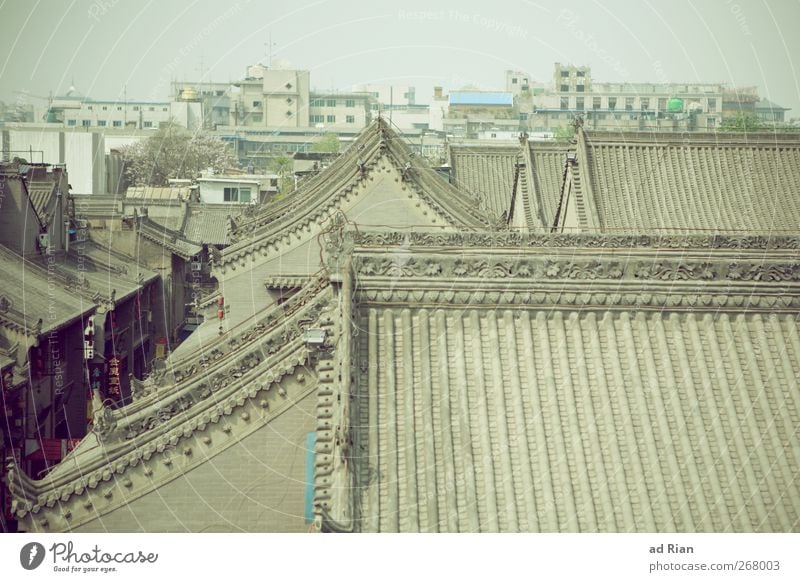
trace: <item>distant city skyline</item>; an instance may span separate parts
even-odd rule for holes
[[[305,0],[283,9],[246,0],[228,4],[205,0],[136,4],[107,0],[76,0],[68,5],[52,0],[41,0],[32,4],[5,0],[0,8],[0,100],[29,103],[67,92],[72,84],[83,94],[98,99],[166,100],[172,81],[234,81],[243,77],[247,65],[281,60],[293,68],[309,70],[314,90],[345,90],[362,83],[415,85],[417,103],[428,103],[435,84],[452,90],[469,84],[483,89],[503,89],[505,69],[526,70],[536,82],[550,83],[554,62],[591,66],[594,81],[625,82],[705,82],[758,87],[759,95],[790,109],[788,117],[800,117],[800,80],[794,60],[800,53],[800,38],[789,28],[800,20],[800,3],[720,0],[698,3],[678,0],[665,7],[650,0],[634,5],[614,0],[569,3],[520,1],[428,3],[416,0],[401,3],[403,7],[359,1]]]

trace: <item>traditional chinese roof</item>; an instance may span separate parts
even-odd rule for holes
[[[388,228],[408,228],[422,225],[456,228],[487,228],[499,219],[480,211],[477,198],[452,186],[422,159],[414,154],[400,136],[394,132],[384,120],[378,119],[369,125],[349,147],[323,171],[301,184],[300,188],[279,202],[269,204],[253,217],[240,222],[231,236],[231,244],[222,254],[220,261],[221,273],[243,261],[273,263],[278,273],[282,257],[314,241],[333,215],[342,212],[352,221],[362,225],[384,225]],[[309,275],[318,269],[318,263],[300,267]]]
[[[324,430],[331,406],[318,396],[328,379],[317,379],[318,369],[329,369],[330,345],[320,345],[311,354],[302,334],[313,325],[336,336],[336,323],[328,312],[335,307],[327,280],[310,281],[303,291],[281,305],[259,313],[248,322],[184,358],[171,360],[169,367],[158,372],[146,382],[133,381],[134,402],[120,410],[103,409],[95,415],[94,431],[40,481],[30,480],[11,463],[8,484],[15,497],[14,510],[30,531],[72,531],[108,528],[126,531],[175,531],[200,518],[208,526],[208,516],[197,512],[197,506],[178,508],[187,498],[186,491],[211,486],[218,492],[220,514],[212,516],[224,530],[244,529],[238,511],[233,520],[224,518],[226,499],[236,497],[228,476],[220,474],[217,467],[232,463],[240,465],[256,449],[263,453],[258,462],[282,463],[275,453],[257,443],[266,441],[277,451],[288,438],[287,432],[302,427],[303,444],[307,431]],[[320,447],[328,446],[323,434],[316,437]],[[255,519],[253,529],[269,527]],[[168,517],[163,518],[153,504],[164,509]],[[298,473],[287,464],[285,469],[294,477]],[[275,474],[279,486],[287,475]],[[301,476],[306,471],[302,461],[298,463]],[[247,504],[244,511],[253,513],[253,504]],[[264,427],[279,425],[279,433]],[[280,418],[284,415],[291,419],[288,425]],[[198,496],[196,503],[210,503]]]
[[[206,205],[190,204],[186,214],[186,218],[181,230],[183,235],[187,240],[202,243],[223,246],[227,245],[233,216],[238,217],[242,212],[241,205]]]
[[[628,229],[640,231],[667,230],[725,232],[798,232],[800,223],[800,136],[785,134],[686,134],[586,132],[579,130],[574,178],[570,201],[585,210],[585,216],[572,226],[597,228],[610,232]]]
[[[333,530],[382,531],[797,531],[800,515],[798,419],[800,360],[800,270],[794,256],[800,239],[685,237],[582,237],[505,235],[363,234],[356,237],[354,323],[359,332],[351,348],[356,372],[351,452],[356,469],[350,502],[340,506],[320,500],[320,511]]]
[[[40,482],[11,470],[14,510],[28,531],[95,529],[149,529],[136,516],[154,518],[149,530],[204,529],[224,514],[222,529],[296,529],[299,524],[257,519],[263,510],[296,514],[307,479],[297,473],[306,452],[297,441],[314,432],[313,511],[328,531],[798,531],[800,504],[798,421],[800,362],[800,233],[697,233],[703,223],[675,210],[677,233],[660,230],[633,213],[622,234],[609,221],[637,164],[622,164],[612,182],[595,181],[593,156],[644,155],[651,148],[666,147],[676,191],[696,187],[684,180],[715,155],[712,147],[748,150],[744,157],[767,167],[794,147],[789,138],[771,151],[765,140],[742,145],[742,137],[692,136],[688,155],[667,135],[662,146],[628,136],[628,143],[583,134],[567,153],[547,146],[522,148],[525,167],[512,194],[512,225],[521,217],[529,229],[489,230],[476,214],[477,200],[428,173],[381,121],[368,127],[353,147],[291,197],[237,223],[232,247],[213,252],[227,311],[223,322],[204,323],[148,382],[133,382],[134,403],[116,412],[105,408],[95,417],[95,432]],[[577,233],[551,233],[549,211],[569,216]],[[641,187],[636,202],[645,208],[661,190]],[[279,456],[276,441],[293,442],[290,456]],[[730,185],[739,204],[750,191]],[[770,179],[760,167],[753,173],[763,187]],[[756,216],[773,200],[762,197]],[[293,290],[277,299],[275,288]]]
[[[76,291],[77,280],[69,280],[63,276],[61,270],[54,271],[48,276],[48,270],[30,257],[24,259],[16,253],[0,244],[0,277],[4,281],[0,295],[0,320],[6,325],[23,332],[35,335],[59,328],[94,311],[96,307],[95,303],[91,298]]]
[[[491,146],[450,146],[449,151],[453,182],[456,186],[478,197],[486,208],[498,216],[508,212],[515,184],[515,171],[521,151],[520,146],[493,145]]]
[[[137,228],[138,234],[144,238],[163,247],[173,253],[187,260],[201,252],[203,248],[201,244],[187,240],[180,231],[171,229],[164,225],[151,219],[147,216],[138,217]]]
[[[526,230],[548,229],[553,226],[565,176],[567,154],[574,149],[572,145],[555,142],[527,141],[520,146],[474,145],[450,146],[450,157],[455,183],[478,196],[487,208],[500,215],[510,216],[509,225]]]

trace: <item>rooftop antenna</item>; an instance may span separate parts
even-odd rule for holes
[[[267,43],[264,43],[265,49],[265,59],[267,59],[267,65],[270,69],[272,66],[272,50],[276,43],[273,43],[272,38],[271,32],[270,30]]]

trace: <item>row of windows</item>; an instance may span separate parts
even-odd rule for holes
[[[310,115],[309,118],[310,123],[314,124],[319,123],[336,123],[336,115]],[[351,115],[346,115],[346,123],[351,124],[355,123],[355,116]]]
[[[337,99],[312,99],[310,103],[310,107],[337,107]],[[345,99],[345,106],[350,108],[355,107],[355,99]]]
[[[149,121],[145,121],[141,123],[143,128],[150,128],[154,127],[153,122]],[[106,120],[97,120],[96,125],[98,127],[107,127],[108,125]],[[114,127],[123,127],[123,121],[113,120],[111,126]],[[90,120],[81,120],[81,127],[89,127],[92,125]],[[74,119],[70,119],[66,121],[68,126],[76,126],[78,121]]]
[[[132,106],[132,111],[140,111],[140,106]],[[100,106],[100,110],[104,111],[108,111],[108,106]],[[156,110],[156,107],[150,106],[147,110],[152,112]],[[116,106],[116,111],[122,111],[123,107],[121,106]],[[162,107],[161,110],[163,112],[167,112],[169,107]],[[93,106],[89,104],[86,108],[91,111],[93,110]]]
[[[631,111],[635,110],[635,97],[624,97],[624,110]],[[638,110],[645,111],[650,110],[651,104],[651,98],[640,98]],[[607,97],[607,109],[612,111],[617,109],[618,101],[618,97]],[[592,109],[597,110],[602,109],[602,97],[592,97]],[[586,102],[582,96],[575,99],[575,109],[584,111]],[[666,111],[668,102],[667,98],[658,98],[657,105],[659,111]],[[714,97],[707,99],[707,111],[716,111],[717,101]],[[560,109],[569,109],[569,97],[560,97]]]

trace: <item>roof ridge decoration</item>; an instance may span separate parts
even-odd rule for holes
[[[270,248],[276,249],[284,243],[293,244],[293,239],[307,233],[338,211],[342,201],[351,199],[358,189],[369,181],[384,157],[400,175],[404,184],[418,196],[446,223],[464,228],[489,228],[497,225],[496,217],[486,217],[477,210],[474,198],[447,183],[418,156],[414,155],[399,135],[389,128],[384,120],[378,119],[367,127],[353,143],[325,169],[301,186],[284,201],[274,208],[268,207],[250,220],[243,220],[230,232],[231,245],[222,252],[219,264],[224,270],[229,265],[234,269],[238,260],[252,253],[266,254]]]
[[[590,152],[587,146],[587,137],[582,122],[577,127],[577,155],[570,165],[570,169],[573,173],[573,183],[576,183],[574,178],[578,177],[575,193],[575,203],[581,219],[585,223],[581,225],[590,228],[602,228],[592,181],[592,177],[589,172],[590,164]]]
[[[137,234],[187,260],[202,251],[202,246],[185,238],[181,233],[173,230],[154,221],[145,215],[138,217],[137,226]]]

